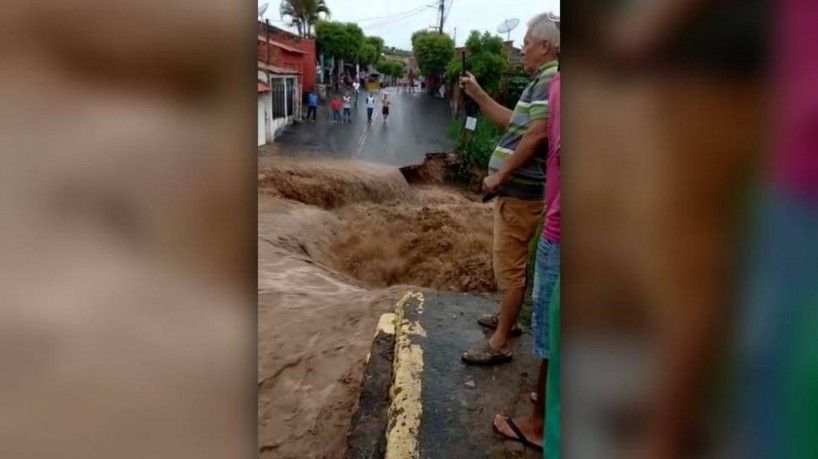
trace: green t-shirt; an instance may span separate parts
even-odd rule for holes
[[[560,306],[561,302],[560,289],[560,279],[558,277],[550,305],[550,355],[546,387],[546,410],[543,459],[560,459],[560,454],[560,357]]]

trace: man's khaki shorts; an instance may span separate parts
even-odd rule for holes
[[[531,200],[507,197],[498,197],[494,204],[493,237],[493,257],[495,277],[499,291],[522,288],[526,286],[527,265],[529,252],[529,244],[534,237],[543,213],[544,203],[543,199]]]

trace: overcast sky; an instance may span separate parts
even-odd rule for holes
[[[437,16],[437,1],[429,0],[409,0],[399,3],[392,0],[325,0],[332,13],[332,20],[358,23],[366,35],[382,36],[386,45],[411,50],[411,34],[415,31],[435,24]],[[471,30],[489,31],[495,34],[498,26],[506,19],[516,18],[520,19],[520,24],[510,35],[516,46],[520,46],[526,30],[525,24],[533,15],[550,10],[559,13],[560,9],[560,0],[446,0],[446,5],[451,7],[443,30],[452,36],[456,35],[457,46],[461,46]],[[265,3],[270,3],[263,19],[269,19],[273,25],[284,28],[279,13],[280,0],[258,0],[259,6]],[[424,8],[432,3],[436,6]]]

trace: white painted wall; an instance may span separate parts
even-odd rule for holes
[[[266,120],[265,125],[265,134],[267,143],[273,143],[275,139],[274,134],[275,130],[273,126],[273,121],[272,116],[273,112],[272,107],[272,91],[268,91],[270,92],[265,93],[265,106],[267,110],[265,120]]]
[[[266,94],[267,93],[263,93],[258,96],[258,121],[257,142],[259,146],[266,144],[266,137],[267,113],[265,101],[267,99]]]
[[[285,126],[289,124],[290,119],[288,118],[277,118],[271,121],[271,127],[273,134],[280,129],[284,128]]]
[[[300,110],[300,101],[294,98],[294,104],[287,104],[286,109],[287,116],[274,119],[272,117],[272,91],[258,95],[258,137],[257,141],[259,146],[268,143],[273,143],[275,140],[275,133],[294,121],[293,120],[294,111]],[[299,89],[298,85],[295,85],[291,82],[287,82],[287,77],[275,75],[268,80],[266,72],[258,71],[259,80],[268,83],[271,87],[276,84],[285,83],[288,90],[294,91]]]

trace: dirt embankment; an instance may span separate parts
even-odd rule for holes
[[[373,165],[312,159],[308,161],[278,157],[261,159],[259,166],[259,295],[259,446],[262,457],[289,458],[338,457],[343,450],[345,437],[355,403],[362,367],[379,315],[392,309],[396,301],[410,286],[459,291],[489,291],[494,289],[491,267],[491,209],[477,198],[452,188],[426,185],[409,185],[398,170]]]

